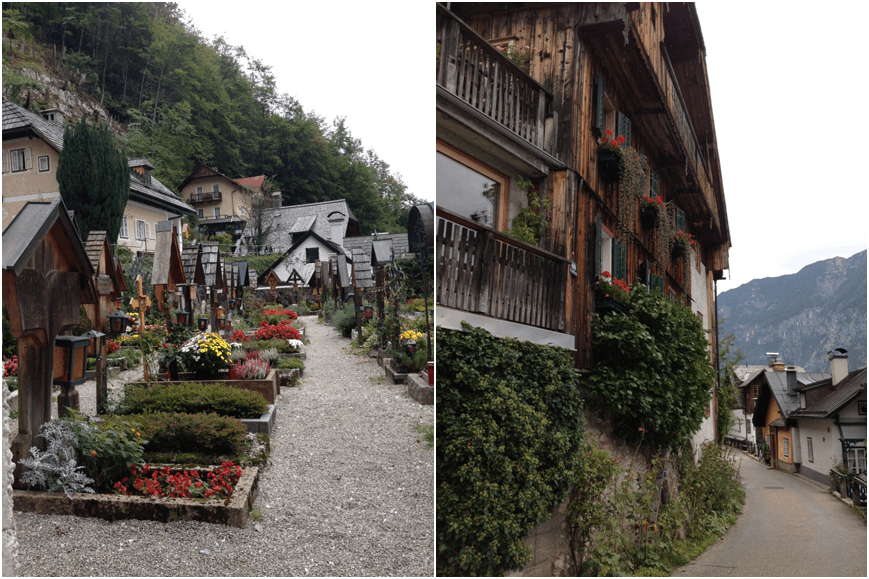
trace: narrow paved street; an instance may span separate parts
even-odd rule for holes
[[[746,489],[746,503],[736,524],[708,550],[689,565],[677,569],[673,576],[867,576],[867,529],[862,519],[825,489],[789,474],[771,469],[746,455],[736,452],[741,458],[741,475]]]
[[[406,386],[386,384],[383,371],[374,360],[345,352],[350,342],[329,326],[320,325],[312,315],[306,318],[309,339],[305,373],[298,387],[281,388],[268,468],[261,474],[254,515],[243,528],[189,521],[167,523],[135,520],[111,522],[99,519],[15,512],[21,576],[431,576],[434,571],[434,454],[415,427],[434,424],[434,406],[423,406],[407,395]]]

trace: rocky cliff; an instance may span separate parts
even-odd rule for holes
[[[765,352],[779,352],[785,362],[803,366],[808,371],[824,371],[830,368],[825,353],[837,347],[842,347],[849,351],[849,370],[866,365],[867,315],[867,253],[865,250],[848,258],[838,257],[810,264],[795,274],[755,280],[719,295],[719,319],[724,320],[722,332],[735,334],[734,348],[741,348],[747,364],[764,364],[766,360]]]

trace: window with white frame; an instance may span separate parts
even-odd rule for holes
[[[129,237],[128,226],[128,216],[123,216],[119,237],[126,239],[130,238]]]
[[[201,186],[196,186],[195,191],[196,195],[201,196],[203,192],[203,187]]]
[[[789,456],[789,442],[788,438],[783,438],[783,456],[786,458],[790,457]]]
[[[214,214],[214,218],[220,218],[220,207],[218,206],[213,208]]]
[[[814,462],[813,459],[813,442],[811,437],[807,437],[806,445],[807,447],[807,452],[808,462]]]
[[[136,239],[142,241],[146,240],[148,231],[146,222],[142,220],[136,220]]]
[[[866,449],[858,447],[849,449],[847,453],[847,465],[850,472],[857,474],[866,474]]]
[[[198,214],[198,216],[200,219],[204,219],[204,210],[200,208],[200,209],[197,210]]]
[[[28,170],[32,168],[32,164],[30,150],[29,148],[24,148],[20,149],[15,149],[10,151],[11,172],[20,172]]]
[[[38,172],[46,172],[50,171],[50,161],[48,155],[38,156]]]

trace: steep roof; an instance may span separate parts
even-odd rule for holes
[[[235,179],[233,180],[238,184],[251,189],[259,189],[262,185],[266,176],[260,174],[259,176],[243,178]]]
[[[851,372],[836,386],[836,390],[807,408],[794,410],[789,416],[793,418],[803,417],[808,418],[824,418],[831,417],[854,399],[861,393],[866,391],[867,379],[867,369],[864,367]],[[829,380],[821,380],[822,384]],[[812,383],[806,387],[812,387]]]
[[[63,135],[64,129],[61,124],[45,120],[40,116],[19,106],[4,97],[2,111],[2,122],[3,138],[8,139],[26,135],[30,130],[48,143],[51,147],[60,152],[63,147]]]
[[[131,199],[181,215],[187,214],[191,215],[196,214],[195,209],[180,199],[170,190],[161,183],[152,174],[150,187],[136,172],[131,172],[130,181],[130,199]]]
[[[270,246],[277,252],[282,252],[294,245],[295,234],[311,231],[317,233],[320,238],[327,240],[331,239],[331,225],[328,220],[329,216],[337,212],[342,215],[342,233],[345,237],[350,222],[359,223],[345,199],[267,209],[264,217],[266,227],[271,226],[271,231],[263,240],[262,245]],[[249,222],[242,237],[249,238],[251,234],[249,228],[253,225]]]
[[[360,249],[365,253],[367,262],[371,263],[372,246],[374,241],[378,241],[391,240],[395,255],[397,259],[408,257],[414,254],[409,253],[408,244],[408,234],[406,233],[377,233],[372,235],[346,238],[343,243],[344,247],[350,251]]]
[[[333,242],[319,235],[313,231],[309,231],[298,237],[294,243],[286,251],[258,276],[258,284],[263,285],[269,273],[275,269],[280,264],[290,257],[303,242],[310,237],[312,237],[321,243],[332,253],[344,255],[342,248]],[[313,270],[309,271],[304,272],[299,272],[304,278],[307,272],[307,279],[308,281]],[[286,280],[281,280],[282,284]]]
[[[216,167],[212,167],[205,164],[200,164],[178,187],[179,191],[183,190],[188,184],[194,180],[202,178],[209,178],[218,176],[237,184],[241,187],[249,190],[250,187],[240,182],[246,179],[236,180],[231,178],[219,171]]]
[[[763,372],[764,386],[760,390],[755,408],[753,421],[755,425],[761,425],[770,402],[774,398],[784,418],[789,418],[793,412],[799,408],[799,398],[796,390],[792,393],[788,391],[787,378],[787,372],[783,371],[777,372],[770,369]],[[829,377],[829,373],[822,373],[796,372],[797,386],[804,385],[823,380]]]

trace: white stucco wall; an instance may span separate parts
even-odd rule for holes
[[[319,258],[322,262],[328,260],[331,250],[324,245],[312,236],[309,236],[285,259],[279,264],[273,270],[278,277],[282,282],[286,282],[294,269],[300,269],[306,262],[307,258],[306,249],[315,247],[319,249]]]
[[[709,308],[707,286],[707,278],[705,265],[701,262],[698,269],[694,251],[691,251],[691,286],[692,290],[691,295],[692,299],[691,308],[696,314],[701,313],[704,331],[711,329],[712,318]],[[704,442],[714,440],[715,436],[715,415],[713,403],[710,401],[710,415],[703,420],[699,430],[694,435],[692,440],[697,453],[695,458],[699,458],[701,449]],[[710,384],[710,389],[714,388],[714,384]]]
[[[805,474],[806,469],[813,471],[819,475],[826,477],[833,466],[841,462],[841,444],[837,427],[830,419],[799,419],[799,436],[801,460],[800,473]],[[813,461],[809,459],[807,438],[812,438]]]

